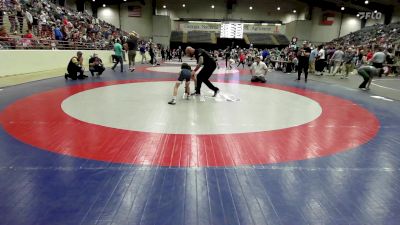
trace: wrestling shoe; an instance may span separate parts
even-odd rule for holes
[[[173,99],[172,100],[168,102],[168,104],[173,105],[177,104],[176,103],[176,101],[177,100]]]
[[[218,94],[220,90],[218,89],[217,88],[214,92],[214,95],[211,97],[216,97]]]

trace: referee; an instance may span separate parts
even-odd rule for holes
[[[213,97],[216,97],[219,91],[219,89],[212,84],[209,80],[210,77],[216,68],[216,63],[214,59],[203,49],[199,48],[200,49],[195,49],[189,46],[185,49],[186,56],[187,55],[190,57],[195,57],[197,61],[197,65],[192,74],[194,77],[195,72],[199,70],[202,65],[203,69],[198,73],[197,77],[196,86],[196,90],[195,94],[200,96],[201,84],[204,82],[207,86],[209,88],[214,91],[214,93]]]

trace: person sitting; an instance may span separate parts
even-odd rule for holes
[[[256,60],[251,66],[251,76],[252,74],[251,82],[258,82],[265,83],[266,81],[265,77],[268,71],[268,68],[265,63],[261,61],[261,57],[260,56],[256,56]]]
[[[97,76],[100,76],[103,72],[105,70],[105,66],[104,68],[102,61],[98,56],[96,53],[89,59],[89,71],[90,71],[92,76],[94,76],[94,73],[97,72]]]
[[[82,53],[83,52],[79,51],[77,52],[77,56],[72,57],[68,64],[67,71],[68,73],[65,74],[65,79],[71,78],[72,80],[81,79],[85,79],[87,76],[83,74],[84,72],[84,70],[82,66],[83,60]],[[79,75],[76,74],[80,73],[79,74]]]

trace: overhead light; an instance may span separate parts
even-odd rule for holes
[[[251,6],[248,8],[251,10],[254,8]]]
[[[281,26],[281,24],[275,24],[275,26]]]
[[[375,9],[374,13],[378,13],[377,9],[376,11]]]
[[[164,10],[166,7],[166,5],[163,5]]]
[[[125,2],[128,0],[123,0]]]
[[[210,5],[212,6],[210,7],[214,9],[216,7],[214,5]]]
[[[268,26],[270,24],[266,23],[262,23],[261,25],[265,25]]]
[[[106,7],[106,4],[103,4],[103,7]]]
[[[358,17],[361,15],[359,14],[355,15]]]
[[[363,3],[368,4],[369,4],[369,1],[367,0]]]
[[[278,5],[277,10],[279,11],[281,9]]]
[[[94,2],[95,2],[95,0],[91,0]]]
[[[294,10],[293,9],[293,13],[296,13],[298,11]]]
[[[343,5],[341,8],[342,11],[346,9],[345,8]]]
[[[185,8],[187,6],[185,4],[181,4],[183,5],[181,6]]]

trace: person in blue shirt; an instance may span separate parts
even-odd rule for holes
[[[192,71],[190,66],[186,63],[182,63],[181,68],[177,82],[175,83],[172,100],[168,102],[168,104],[175,105],[176,103],[176,98],[178,89],[180,85],[184,80],[185,82],[185,89],[186,99],[189,100],[190,98],[190,83],[191,75]]]
[[[54,29],[54,35],[56,40],[63,40],[63,35],[61,31],[59,26],[56,26]]]
[[[268,50],[266,49],[264,49],[262,53],[262,55],[263,59],[264,59],[270,56],[270,54]]]

